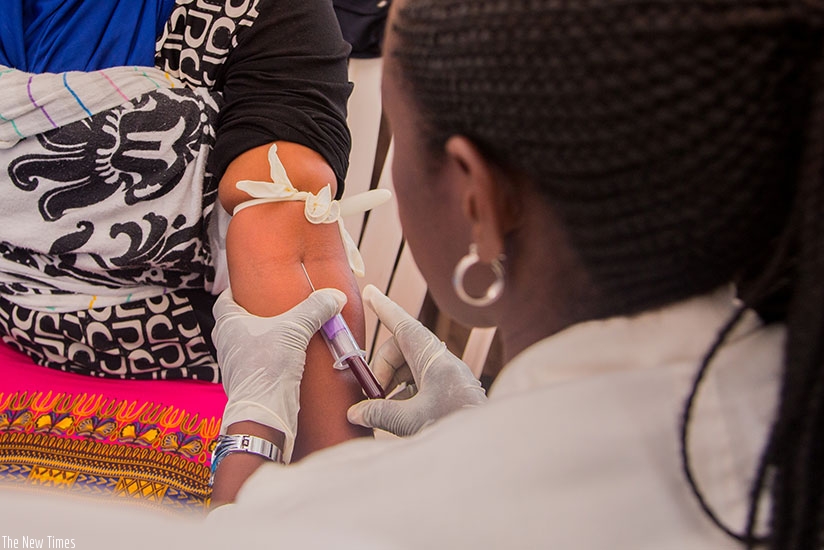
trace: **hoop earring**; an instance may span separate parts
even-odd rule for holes
[[[498,300],[503,292],[505,284],[504,275],[504,270],[502,262],[505,258],[502,254],[494,259],[489,266],[495,276],[495,280],[488,288],[484,295],[479,297],[473,297],[467,293],[464,287],[464,279],[469,269],[480,262],[480,258],[477,251],[477,245],[473,242],[469,247],[469,251],[456,265],[453,275],[452,283],[457,296],[466,304],[477,307],[485,307],[490,305]]]

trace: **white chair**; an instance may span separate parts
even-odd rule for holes
[[[394,197],[389,202],[364,215],[351,216],[343,220],[347,229],[359,245],[366,269],[365,277],[358,280],[361,289],[367,284],[373,284],[407,311],[415,315],[419,313],[426,297],[427,287],[404,240]],[[353,59],[349,66],[349,75],[354,87],[349,104],[349,124],[352,135],[352,149],[349,172],[345,183],[347,195],[362,192],[373,186],[393,190],[391,167],[393,151],[390,137],[381,133],[382,111],[380,93],[381,59]],[[472,329],[464,349],[451,351],[461,356],[478,378],[482,373],[495,332],[494,328]],[[366,350],[369,356],[390,334],[379,324],[374,314],[366,308]]]

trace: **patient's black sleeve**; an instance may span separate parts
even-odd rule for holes
[[[350,46],[344,40],[330,0],[261,0],[259,14],[253,25],[239,33],[238,46],[229,56],[217,78],[216,89],[223,92],[225,103],[219,115],[215,148],[210,159],[210,170],[219,177],[234,158],[249,149],[278,140],[296,142],[319,152],[331,166],[338,180],[338,195],[342,194],[351,141],[346,121],[347,102],[352,87],[348,80],[347,63]]]

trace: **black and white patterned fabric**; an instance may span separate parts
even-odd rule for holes
[[[98,376],[128,378],[194,378],[219,381],[218,369],[203,326],[199,321],[191,293],[213,290],[214,266],[207,230],[217,197],[217,180],[206,169],[223,98],[211,88],[240,31],[254,24],[259,0],[179,0],[157,45],[156,65],[188,86],[159,89],[87,118],[18,142],[14,147],[0,150],[0,165],[8,168],[0,175],[3,197],[0,207],[0,332],[4,341],[25,352],[41,365]]]
[[[15,303],[37,309],[68,311],[135,300],[181,288],[203,288],[210,279],[211,262],[204,227],[216,199],[217,184],[205,170],[205,161],[214,141],[213,127],[219,103],[204,90],[181,88],[152,91],[119,107],[19,142],[15,147],[0,151],[0,162],[7,167],[0,213],[4,220],[0,245],[0,293]]]
[[[178,0],[164,31],[157,44],[156,66],[192,86],[214,86],[229,54],[238,44],[238,34],[242,29],[251,27],[259,15],[258,8],[259,0]]]
[[[176,291],[168,294],[119,305],[65,313],[32,310],[12,303],[0,297],[0,330],[6,343],[30,356],[38,364],[59,370],[107,378],[152,379],[179,379],[184,378],[218,382],[219,376],[210,342],[197,313],[199,297],[194,291]]]

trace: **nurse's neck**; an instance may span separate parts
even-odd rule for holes
[[[505,364],[529,346],[570,326],[597,317],[593,304],[597,303],[589,278],[552,213],[543,201],[535,200],[522,211],[522,222],[517,230],[508,236],[508,247],[506,264],[507,278],[506,288],[499,304],[495,304]]]

